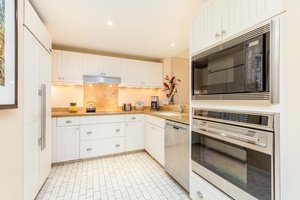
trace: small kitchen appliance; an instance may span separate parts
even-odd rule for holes
[[[124,103],[122,106],[122,110],[125,111],[131,111],[131,104],[130,103],[128,104]]]
[[[92,112],[96,112],[95,103],[94,101],[88,101],[86,107],[86,111],[87,113]]]
[[[159,101],[158,96],[151,96],[151,110],[158,110],[159,108]]]

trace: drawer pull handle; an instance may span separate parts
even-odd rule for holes
[[[130,119],[134,120],[137,118],[133,117]]]
[[[120,147],[120,145],[118,144],[116,144],[115,147]]]
[[[69,124],[73,122],[71,120],[67,120],[66,123],[67,124]]]
[[[114,131],[119,132],[120,132],[120,129],[117,129]]]
[[[87,148],[87,151],[92,151],[92,148]]]
[[[89,135],[93,133],[90,131],[87,132],[88,136]]]
[[[197,191],[197,196],[199,196],[202,200],[203,198],[203,196],[201,192],[199,191]]]

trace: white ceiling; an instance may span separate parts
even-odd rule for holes
[[[80,49],[146,58],[151,59],[157,59],[175,56],[180,53],[189,48],[189,35],[190,17],[200,6],[205,0],[29,0],[46,26],[52,37],[54,46],[58,46],[68,48]],[[109,26],[105,23],[110,19],[115,25]],[[176,43],[175,47],[170,46],[171,43]]]

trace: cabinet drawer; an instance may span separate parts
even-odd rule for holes
[[[231,198],[214,186],[201,177],[197,175],[192,172],[190,179],[190,197],[194,200],[232,200],[232,198]]]
[[[152,116],[150,115],[146,115],[145,120],[145,121],[160,127],[163,128],[164,128],[165,124],[165,120],[161,118]]]
[[[104,115],[102,116],[85,116],[81,117],[81,123],[82,125],[89,124],[93,124],[106,123],[110,123],[125,122],[125,115]]]
[[[109,138],[116,137],[125,136],[125,123],[114,123],[112,124],[104,124],[86,125],[82,125],[80,128],[80,139],[83,140],[88,140],[105,138]]]
[[[142,117],[142,115],[140,114],[128,114],[130,115],[126,115],[126,122],[130,122],[141,121]]]
[[[111,154],[125,152],[125,137],[118,137],[116,138],[109,138],[92,140],[82,141],[80,143],[80,158],[85,158],[98,156]]]
[[[79,125],[80,123],[80,118],[78,117],[65,117],[61,118],[57,118],[57,126],[70,126]]]

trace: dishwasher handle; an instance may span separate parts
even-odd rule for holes
[[[176,131],[180,132],[184,134],[187,134],[188,133],[188,129],[187,128],[174,125],[170,124],[167,123],[166,126],[166,128],[172,129]]]

